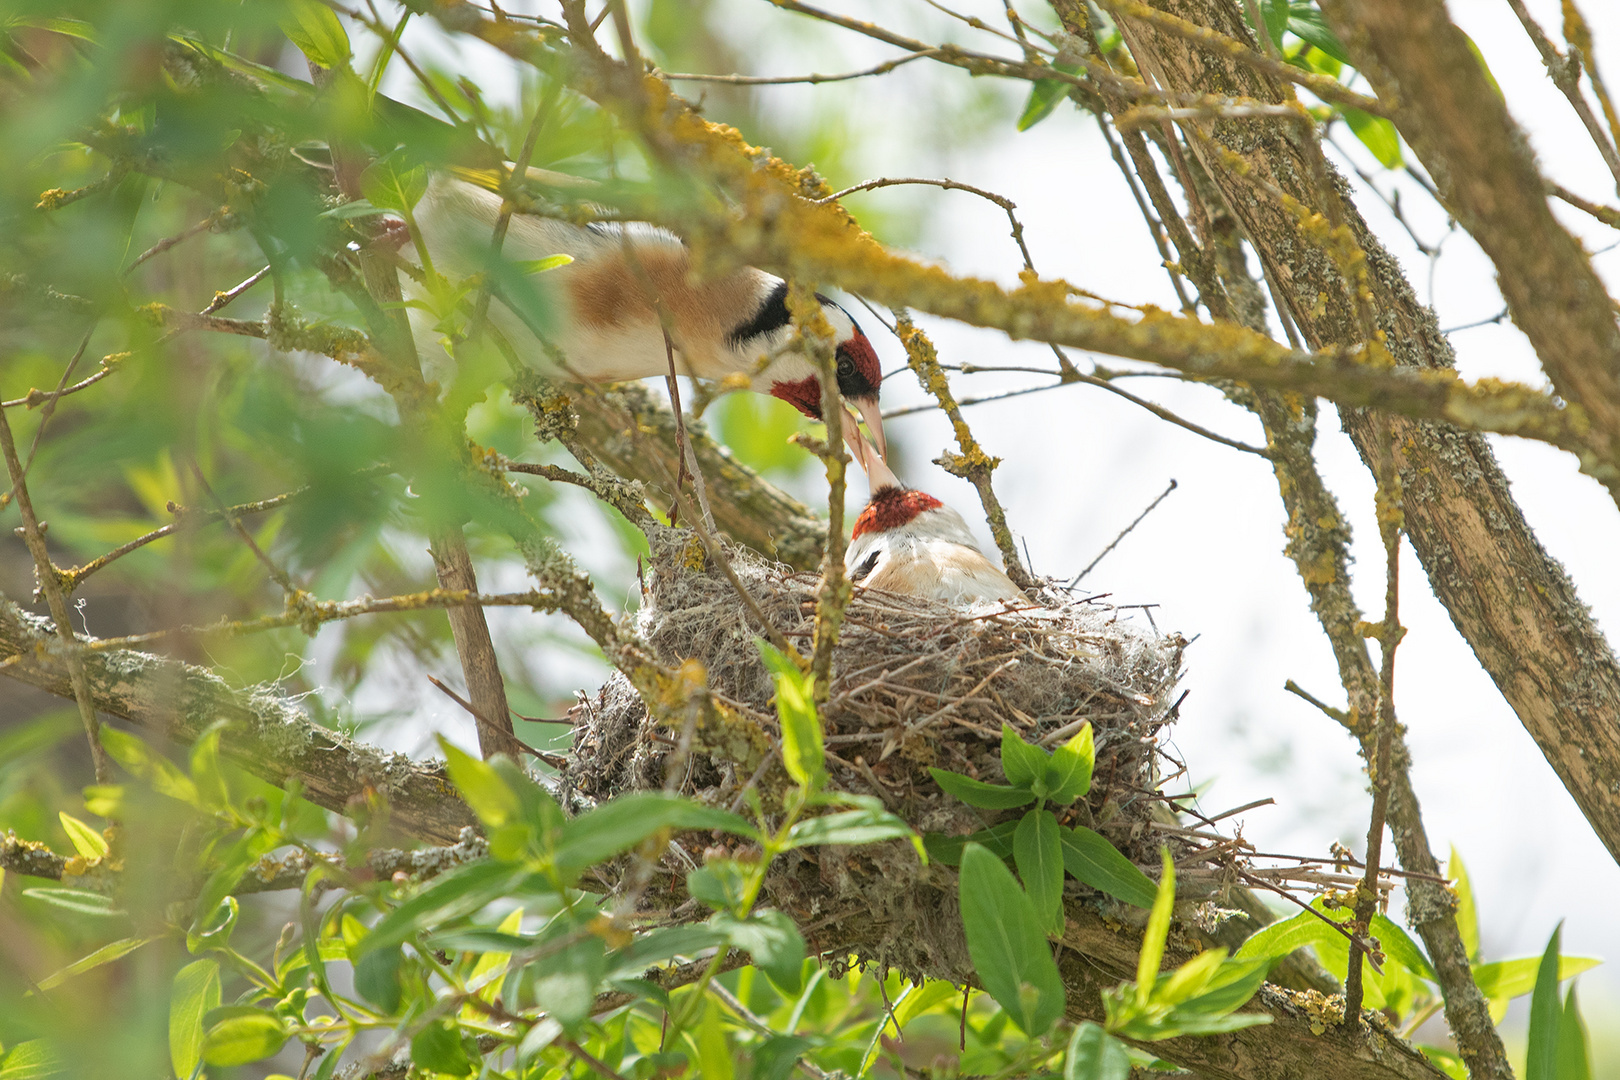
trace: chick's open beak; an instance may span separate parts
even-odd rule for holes
[[[877,398],[873,396],[856,398],[851,399],[859,411],[866,424],[879,457],[886,462],[887,458],[886,438],[883,431],[881,410]]]
[[[868,475],[870,491],[874,493],[884,488],[904,486],[887,465],[880,451],[860,433],[855,416],[847,410],[843,429],[844,437],[854,460]]]

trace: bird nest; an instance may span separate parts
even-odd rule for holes
[[[1174,694],[1186,640],[1139,627],[1117,608],[1072,599],[1050,588],[1028,605],[985,604],[967,611],[896,594],[856,588],[838,639],[824,720],[830,787],[877,798],[923,833],[963,836],[1000,819],[943,794],[926,771],[933,765],[995,783],[1004,781],[999,752],[1002,724],[1011,724],[1026,740],[1053,746],[1091,723],[1097,761],[1091,793],[1070,810],[1074,821],[1100,830],[1135,862],[1156,868],[1161,837],[1149,826],[1157,802],[1159,731],[1175,717]],[[944,940],[959,942],[953,887],[901,843],[792,852],[775,865],[766,890],[773,904],[800,915],[800,925],[827,925],[833,937],[813,943],[875,957],[904,970],[961,970],[967,957],[932,955]],[[733,586],[689,531],[657,530],[638,617],[639,631],[666,665],[696,660],[706,668],[709,688],[719,701],[775,737],[774,686],[755,642],[761,636]],[[633,790],[665,789],[681,734],[656,721],[626,679],[617,674],[577,711],[573,754],[562,779],[566,790],[596,802]],[[817,578],[730,547],[728,561],[766,620],[807,653],[813,635]],[[678,784],[685,793],[714,806],[732,806],[755,771],[699,746],[685,758]]]

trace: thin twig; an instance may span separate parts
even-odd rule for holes
[[[97,784],[105,785],[113,782],[111,762],[99,739],[99,723],[84,668],[81,647],[74,634],[68,609],[57,570],[51,561],[44,539],[44,527],[35,514],[9,423],[4,410],[0,408],[0,449],[4,455],[13,487],[13,495],[22,517],[24,540],[34,560],[40,587],[44,593],[62,644],[75,699],[90,747]]]
[[[169,250],[188,239],[214,226],[229,216],[228,210],[222,208],[200,221],[174,235],[159,241],[138,256],[122,273],[126,276],[148,260]]]
[[[263,565],[286,595],[289,601],[304,593],[303,589],[294,582],[287,573],[274,563],[259,546],[250,533],[235,515],[230,513],[229,507],[219,498],[208,483],[195,460],[190,460],[188,464],[193,475],[210,501],[214,503],[216,511],[225,519]]]
[[[478,723],[513,745],[517,749],[527,753],[555,768],[564,768],[569,763],[565,757],[538,750],[520,739],[512,732],[484,716],[469,702],[435,676],[427,674],[428,681],[469,714]],[[538,722],[556,723],[560,721],[543,720]]]
[[[1553,195],[1570,205],[1588,214],[1609,227],[1620,229],[1620,209],[1607,206],[1587,200],[1559,184],[1549,182],[1548,189]]]
[[[1500,324],[1509,317],[1510,311],[1505,307],[1494,316],[1447,328],[1443,328],[1440,332],[1445,336],[1460,331],[1488,325]]]
[[[1109,553],[1153,511],[1179,485],[1173,477],[1165,490],[1161,493],[1127,526],[1074,578],[1067,583],[1066,588],[1073,588]]]
[[[66,366],[56,388],[44,403],[39,422],[30,445],[29,453],[22,466],[22,474],[25,479],[37,454],[47,424],[54,413],[57,403],[66,392],[68,381],[84,354],[95,329],[95,322],[86,330],[75,353]],[[13,492],[0,497],[0,509],[9,504]],[[91,380],[87,380],[76,389],[88,384]]]
[[[679,469],[675,482],[675,494],[679,497],[682,475],[689,476],[693,483],[706,530],[712,532],[716,528],[707,495],[706,485],[693,448],[687,434],[674,357],[674,346],[666,325],[663,333],[668,369],[666,384],[670,397],[676,427],[677,451],[680,461]]]
[[[1585,128],[1616,181],[1617,190],[1620,190],[1620,155],[1615,144],[1599,123],[1582,93],[1579,83],[1580,63],[1575,56],[1564,57],[1530,13],[1523,0],[1508,0],[1508,4],[1518,18],[1537,49],[1552,80],[1567,99]]]
[[[1019,588],[1026,589],[1034,585],[1019,557],[1002,507],[993,489],[990,475],[1000,461],[986,454],[973,435],[952,394],[948,380],[939,366],[937,352],[926,334],[912,322],[908,313],[895,309],[896,332],[907,353],[909,365],[925,391],[931,393],[951,421],[960,453],[945,453],[936,461],[948,472],[972,483],[978,493],[987,521],[1002,557],[1006,574]]]
[[[1024,238],[1023,228],[1015,213],[1016,205],[1010,199],[987,190],[953,180],[946,179],[904,177],[900,178],[880,178],[863,182],[846,188],[831,195],[813,201],[818,204],[834,202],[854,193],[875,190],[891,186],[910,185],[934,186],[947,190],[956,190],[968,192],[993,203],[1003,209],[1009,219],[1012,235],[1022,254],[1026,268],[1033,269],[1032,259]]]
[[[141,536],[83,565],[62,572],[66,589],[71,593],[87,577],[114,561],[157,540],[173,534],[187,523],[183,520],[178,520]],[[237,516],[264,512],[281,506],[308,491],[306,487],[258,501],[229,507],[229,514]],[[211,510],[190,510],[170,503],[171,511],[179,515],[226,519],[227,515]]]
[[[779,77],[749,76],[738,74],[720,75],[716,74],[657,72],[660,77],[674,81],[693,81],[732,85],[766,85],[815,84],[850,80],[884,74],[912,61],[937,55],[938,49],[924,49],[864,70],[833,75],[783,76]]]
[[[1388,109],[1378,100],[1352,91],[1335,79],[1303,70],[1252,49],[1245,44],[1218,31],[1165,12],[1159,11],[1135,0],[1098,0],[1101,6],[1117,17],[1128,17],[1146,22],[1160,30],[1190,41],[1211,51],[1220,53],[1275,78],[1303,87],[1322,100],[1358,109],[1375,116],[1388,117]],[[1266,35],[1262,21],[1260,33]]]
[[[271,272],[271,268],[268,264],[231,289],[221,292],[216,292],[212,300],[199,314],[204,316],[211,315],[225,307],[239,297]]]

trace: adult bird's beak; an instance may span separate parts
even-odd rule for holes
[[[882,424],[882,415],[876,395],[851,399],[859,411],[867,426],[879,457],[886,462],[887,456],[886,441]]]
[[[846,422],[844,428],[845,440],[849,447],[852,457],[867,473],[870,491],[874,493],[888,487],[904,488],[903,484],[887,465],[880,452],[860,433],[855,421],[855,417],[846,410]]]

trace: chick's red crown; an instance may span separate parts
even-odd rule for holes
[[[924,492],[891,486],[882,488],[874,493],[854,524],[852,540],[868,532],[880,532],[903,526],[925,511],[941,507],[943,503]]]

